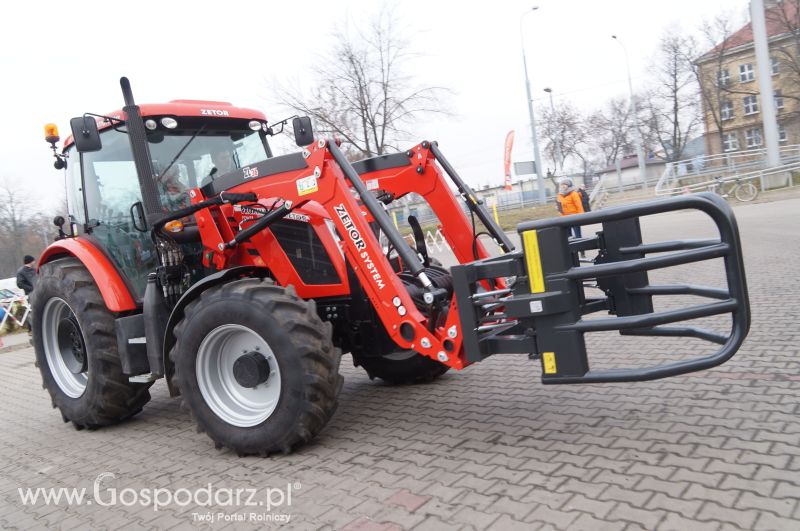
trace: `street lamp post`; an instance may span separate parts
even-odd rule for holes
[[[753,39],[756,55],[756,64],[758,71],[759,88],[761,95],[775,94],[772,83],[771,66],[769,55],[769,49],[763,0],[751,0],[750,7],[753,32]],[[774,167],[780,165],[779,139],[776,112],[775,98],[761,96],[761,113],[766,151],[767,167]]]
[[[560,131],[559,131],[556,123],[553,131],[554,135],[555,151],[556,156],[558,160],[558,164],[560,169],[560,173],[563,173],[563,161],[564,159],[561,147]],[[552,89],[548,87],[543,89],[549,95],[549,99],[551,110],[551,116],[554,121],[555,119],[555,109],[553,101]]]
[[[612,39],[619,43],[623,50],[625,58],[628,80],[630,96],[630,107],[633,115],[636,147],[637,151],[637,156],[640,175],[642,182],[643,189],[647,189],[647,183],[645,161],[643,149],[643,142],[641,132],[639,127],[637,111],[632,84],[629,60],[627,50],[625,46],[622,42],[616,35],[612,35]]]
[[[525,15],[538,9],[538,6],[534,6],[530,10],[523,12],[520,16],[520,38],[522,50],[522,55],[525,77],[527,100],[534,154],[535,168],[538,185],[538,199],[541,204],[546,204],[546,197],[544,185],[544,178],[541,171],[542,170],[536,128],[527,64],[522,27],[523,20]]]

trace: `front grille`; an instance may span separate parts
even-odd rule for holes
[[[304,222],[284,219],[276,222],[270,226],[270,230],[276,238],[304,283],[309,285],[330,284],[337,284],[341,281],[327,252],[311,224]]]

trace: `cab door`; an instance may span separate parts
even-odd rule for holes
[[[85,200],[86,222],[84,226],[86,235],[109,257],[126,279],[135,298],[142,300],[148,274],[154,271],[157,265],[156,251],[143,219],[139,219],[138,214],[142,196],[127,133],[111,128],[101,133],[102,149],[98,151],[81,153],[82,189]]]

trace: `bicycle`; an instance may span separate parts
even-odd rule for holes
[[[709,185],[709,191],[716,193],[726,199],[733,195],[739,202],[748,202],[754,200],[758,194],[758,188],[752,182],[752,180],[745,180],[738,178],[735,179],[733,185],[726,189],[725,186],[730,180],[726,180],[719,178],[714,178],[715,183]]]

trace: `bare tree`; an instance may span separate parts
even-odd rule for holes
[[[543,118],[543,136],[546,141],[544,152],[552,160],[555,168],[562,168],[569,159],[577,159],[586,171],[587,164],[586,150],[588,139],[586,120],[574,105],[566,101],[562,101],[552,109],[548,107],[541,109],[540,114]]]
[[[635,152],[633,115],[627,98],[618,97],[610,100],[605,104],[605,108],[594,112],[589,118],[587,124],[587,132],[589,137],[593,139],[591,146],[595,151],[600,153],[601,163],[605,166],[611,165],[620,157]]]
[[[785,0],[771,8],[767,9],[765,15],[768,24],[777,28],[779,33],[784,34],[785,38],[770,44],[771,50],[777,62],[778,71],[787,72],[792,82],[782,84],[782,97],[800,101],[800,0]]]
[[[651,69],[654,84],[643,99],[643,120],[646,125],[644,133],[645,143],[650,146],[658,146],[666,161],[680,160],[687,143],[701,123],[698,105],[698,83],[689,59],[696,56],[696,45],[693,38],[681,35],[673,29],[667,31],[661,40],[656,58]]]
[[[404,128],[419,113],[443,112],[440,96],[446,90],[441,87],[417,85],[404,69],[414,57],[407,41],[401,38],[402,32],[391,9],[383,8],[364,31],[349,32],[340,30],[335,33],[335,46],[318,68],[319,76],[315,86],[309,90],[277,88],[282,103],[298,113],[310,115],[318,132],[339,135],[349,156],[357,158],[383,154],[398,149],[396,142],[409,135]]]
[[[39,255],[55,232],[51,224],[38,212],[33,209],[33,202],[25,191],[7,179],[0,180],[0,277],[7,277],[12,276],[18,267],[22,265],[22,259],[25,254]]]
[[[21,189],[12,185],[8,179],[4,179],[0,184],[0,244],[4,250],[3,271],[8,272],[6,261],[13,267],[13,263],[21,259],[24,236],[23,231],[25,224],[25,217],[29,212],[31,203],[30,199]]]
[[[720,152],[725,150],[723,137],[726,125],[722,113],[723,107],[732,103],[730,98],[735,95],[752,95],[757,94],[756,90],[741,88],[731,82],[732,73],[725,68],[728,52],[734,46],[730,38],[733,33],[733,24],[731,16],[723,14],[710,21],[704,22],[701,29],[706,44],[711,46],[711,50],[698,58],[686,57],[686,61],[691,67],[698,84],[703,103],[703,112],[710,117],[719,134]]]

